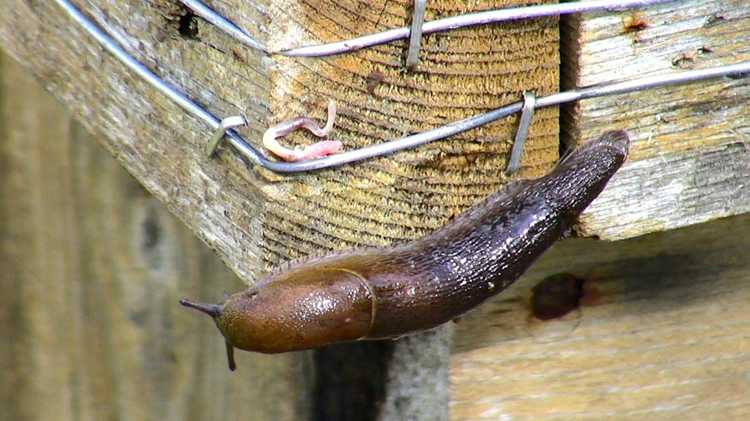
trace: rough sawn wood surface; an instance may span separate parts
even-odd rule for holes
[[[750,177],[750,78],[725,78],[680,86],[656,89],[624,95],[587,100],[565,109],[562,120],[564,140],[573,144],[594,138],[604,130],[627,129],[634,141],[629,162],[613,179],[606,190],[581,218],[581,233],[611,240],[635,237],[641,235],[695,224],[750,211],[750,188],[747,181]],[[642,10],[609,15],[594,14],[568,17],[562,23],[563,87],[584,86],[654,75],[675,74],[684,71],[750,61],[750,2],[739,0],[692,0],[672,2]]]
[[[514,121],[509,119],[471,133],[413,151],[344,168],[296,176],[280,176],[246,166],[231,149],[222,148],[217,159],[208,161],[200,153],[211,131],[134,76],[70,21],[53,2],[12,1],[0,20],[0,43],[30,69],[92,129],[104,134],[105,145],[139,181],[216,251],[248,283],[281,261],[326,250],[361,245],[382,245],[419,236],[440,226],[453,215],[499,188]],[[516,100],[524,88],[547,94],[558,89],[557,25],[552,19],[432,36],[426,41],[419,71],[408,75],[401,68],[402,45],[395,44],[344,56],[322,59],[270,59],[244,48],[200,20],[191,20],[183,9],[171,1],[129,2],[87,1],[78,4],[135,57],[217,115],[245,114],[251,122],[244,135],[257,143],[268,124],[306,113],[323,119],[329,97],[339,102],[339,120],[332,136],[343,141],[347,148],[378,142],[439,125]],[[234,1],[214,2],[213,6],[261,39],[275,45],[293,40],[334,39],[407,23],[410,1],[371,3],[318,1],[305,3],[279,2],[271,6],[256,2]],[[538,113],[521,177],[542,175],[557,159],[557,111]],[[453,2],[431,2],[427,17],[462,12]],[[505,6],[505,2],[489,1],[476,5],[480,9]],[[302,134],[291,140],[307,141]],[[299,25],[310,28],[300,33]]]
[[[246,282],[250,284],[274,265],[293,258],[353,246],[390,244],[424,235],[508,182],[501,174],[507,159],[516,119],[507,119],[467,134],[412,151],[335,170],[285,177],[249,167],[230,148],[222,147],[216,159],[208,161],[201,155],[211,131],[125,69],[51,2],[8,1],[0,18],[0,45],[27,68],[84,123],[137,180],[204,241]],[[554,18],[453,32],[425,38],[418,72],[403,72],[404,43],[397,43],[349,55],[323,59],[271,59],[242,47],[206,23],[191,16],[173,0],[128,1],[80,0],[75,3],[140,61],[216,115],[244,114],[251,124],[241,132],[256,145],[267,125],[305,113],[323,119],[328,98],[337,99],[340,117],[332,135],[350,148],[382,141],[434,127],[515,101],[526,88],[543,95],[559,90],[558,24]],[[263,41],[277,47],[288,43],[338,39],[407,24],[412,2],[407,0],[355,1],[266,1],[218,0],[209,4]],[[391,390],[382,403],[382,419],[407,418],[446,419],[448,335],[443,332],[414,337],[396,344],[394,363],[386,378]],[[558,110],[552,109],[537,113],[519,177],[536,177],[546,172],[558,158]],[[476,2],[430,1],[426,19],[468,11],[505,7],[518,1],[488,0]],[[290,137],[293,143],[311,141],[302,134]],[[435,349],[426,356],[408,350]],[[218,300],[224,291],[216,289],[214,298]]]

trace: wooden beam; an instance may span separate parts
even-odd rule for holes
[[[580,233],[615,240],[685,226],[750,211],[750,189],[746,186],[750,171],[750,85],[747,79],[726,79],[589,100],[564,110],[563,131],[566,143],[575,144],[593,138],[608,129],[627,129],[634,140],[630,162],[614,178],[604,193],[581,218]],[[675,73],[688,69],[698,69],[750,60],[750,2],[735,0],[691,0],[670,3],[644,10],[602,15],[573,16],[563,20],[563,87],[583,86],[650,75]]]
[[[206,243],[247,283],[252,283],[274,265],[292,258],[360,245],[384,245],[424,235],[508,182],[503,173],[516,120],[510,119],[420,149],[330,171],[287,177],[248,167],[229,148],[220,149],[218,159],[208,160],[201,155],[210,133],[206,126],[186,114],[128,71],[80,29],[53,3],[10,0],[0,18],[0,45],[25,66],[82,121],[137,180]],[[558,20],[546,19],[459,31],[425,37],[418,71],[403,72],[404,42],[325,59],[268,58],[243,48],[208,24],[192,16],[173,1],[123,2],[93,0],[77,3],[136,58],[220,117],[243,113],[251,123],[242,133],[256,145],[267,125],[304,113],[323,119],[326,101],[332,97],[339,102],[340,117],[332,135],[350,148],[376,143],[473,115],[519,99],[523,89],[545,94],[559,90]],[[411,0],[362,2],[353,0],[267,1],[223,0],[210,4],[261,40],[274,46],[316,40],[334,40],[408,24]],[[405,377],[412,371],[391,371],[388,378],[393,387],[384,414],[419,413],[417,406],[404,401],[425,396],[437,405],[434,413],[422,413],[425,420],[447,416],[447,402],[434,392],[446,384],[447,336],[426,334],[395,345],[396,355],[420,342],[425,349],[442,349],[429,355],[411,354],[411,364],[434,369],[433,381],[422,389]],[[558,111],[550,108],[536,114],[519,178],[544,174],[558,158]],[[427,19],[473,10],[498,8],[521,3],[515,0],[488,0],[477,4],[435,0],[428,5]],[[207,286],[218,297],[225,291],[212,284]],[[310,141],[300,135],[291,137],[292,144]]]
[[[513,129],[512,119],[434,145],[359,165],[293,177],[283,177],[245,166],[234,152],[225,149],[211,162],[200,155],[210,131],[134,76],[79,29],[52,2],[31,5],[15,0],[0,20],[0,41],[9,52],[34,71],[51,91],[67,103],[89,128],[105,134],[105,146],[156,196],[223,257],[226,263],[249,283],[278,262],[327,249],[361,245],[381,245],[422,235],[499,187]],[[241,47],[210,26],[196,20],[197,32],[180,31],[191,18],[171,1],[127,7],[115,2],[86,2],[86,12],[121,41],[136,57],[221,117],[242,112],[251,120],[246,135],[256,142],[269,121],[274,122],[305,113],[323,118],[329,96],[339,101],[340,116],[334,135],[350,148],[394,138],[402,134],[433,127],[517,100],[523,88],[545,93],[557,91],[557,27],[553,20],[544,20],[475,29],[428,37],[423,48],[423,60],[417,73],[402,72],[402,45],[396,44],[327,59],[268,59]],[[363,8],[356,3],[321,1],[301,3],[289,2],[268,5],[236,1],[219,9],[263,39],[270,33],[299,42],[314,38],[335,39],[408,22],[409,2],[384,2]],[[536,176],[548,170],[557,157],[557,112],[553,110],[538,113],[521,177]],[[450,2],[435,3],[428,8],[428,18],[464,11]],[[505,6],[504,2],[488,2],[486,8]]]
[[[746,258],[750,247],[750,215],[743,215],[677,230],[611,243],[585,239],[565,240],[542,258],[526,276],[506,292],[460,320],[456,327],[454,353],[451,370],[451,420],[464,420],[672,419],[699,420],[712,418],[747,419],[750,406],[750,321],[747,303],[750,298],[750,261]],[[533,288],[548,276],[565,272],[581,277],[580,304],[563,317],[542,321],[536,317],[531,301]]]

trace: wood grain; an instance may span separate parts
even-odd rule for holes
[[[608,239],[621,239],[698,223],[750,211],[750,190],[746,182],[750,173],[750,86],[747,79],[726,78],[678,87],[657,89],[619,96],[587,100],[563,112],[562,124],[565,142],[573,144],[594,138],[607,129],[627,129],[634,140],[630,162],[615,177],[606,191],[587,211],[581,219],[580,233]],[[750,2],[739,0],[690,0],[670,3],[661,6],[616,14],[576,16],[564,19],[562,28],[563,72],[563,87],[567,88],[710,67],[750,60]]]
[[[460,320],[456,326],[454,354],[451,369],[451,420],[621,419],[662,420],[746,419],[750,413],[750,326],[746,309],[750,294],[750,214],[610,244],[590,239],[566,240],[551,250],[512,288]],[[549,276],[564,271],[584,279],[580,306],[561,318],[542,322],[533,315],[529,304],[533,286]]]
[[[208,130],[137,79],[72,24],[52,3],[13,2],[10,13],[0,18],[0,43],[39,76],[54,94],[65,101],[87,126],[108,134],[104,144],[137,179],[221,256],[248,283],[279,262],[322,250],[357,245],[381,245],[421,235],[443,224],[448,219],[504,184],[502,175],[514,122],[507,120],[444,142],[359,165],[293,177],[282,177],[245,166],[235,153],[223,148],[217,160],[206,161],[200,155]],[[353,54],[325,59],[267,59],[239,46],[210,26],[197,19],[194,32],[177,30],[191,20],[172,1],[122,2],[89,1],[84,4],[86,12],[145,64],[219,116],[241,113],[251,119],[246,135],[256,143],[267,124],[305,113],[322,117],[329,96],[339,101],[340,116],[334,135],[349,148],[379,142],[497,107],[518,98],[525,88],[547,94],[558,89],[557,22],[549,20],[511,24],[427,37],[419,71],[405,74],[401,66],[403,45],[395,44]],[[212,5],[261,39],[273,45],[303,39],[335,39],[408,23],[409,0],[373,3],[316,1],[273,4],[227,1]],[[557,111],[538,113],[521,177],[543,174],[557,158]],[[428,18],[461,12],[450,1],[431,3]],[[477,2],[476,10],[511,4],[498,1]]]
[[[508,119],[440,143],[358,165],[306,175],[283,177],[247,166],[235,153],[224,147],[211,162],[201,156],[210,131],[138,79],[104,51],[51,2],[9,1],[0,17],[0,45],[25,66],[90,129],[105,135],[97,138],[137,180],[218,254],[242,280],[250,284],[282,260],[359,245],[384,245],[421,236],[494,191],[507,181],[502,175],[516,121]],[[74,1],[136,58],[218,116],[244,114],[251,124],[241,132],[256,145],[267,125],[302,113],[322,118],[328,97],[339,101],[340,118],[333,134],[349,149],[437,126],[517,100],[525,89],[544,94],[559,90],[558,23],[553,19],[508,24],[425,37],[421,66],[413,73],[403,73],[404,42],[328,59],[271,59],[244,48],[169,0]],[[270,2],[266,1],[216,0],[208,3],[262,41],[277,47],[285,43],[338,39],[407,24],[411,0],[352,1],[308,0]],[[537,113],[519,177],[537,176],[548,170],[558,158],[558,110],[548,110]],[[413,363],[436,369],[429,392],[445,387],[448,378],[443,367],[448,342],[445,335],[423,335],[425,346],[443,347],[434,355],[412,355]],[[522,3],[514,0],[485,0],[468,3],[439,1],[428,4],[427,18]],[[432,393],[435,411],[421,416],[425,419],[445,418],[445,395]],[[392,385],[419,386],[397,376],[408,374],[394,371],[387,374]],[[409,395],[393,389],[401,406]],[[301,135],[291,137],[292,144],[310,141]],[[216,291],[216,285],[208,282],[206,291]]]
[[[267,356],[245,353],[237,355],[239,371],[231,374],[226,366],[223,340],[211,322],[181,308],[176,301],[183,296],[215,301],[223,292],[239,288],[243,284],[175,218],[119,166],[19,65],[0,53],[0,283],[3,293],[0,297],[0,366],[4,375],[0,385],[0,420],[198,420],[299,419],[310,405],[303,369],[308,365],[304,355]]]
[[[336,99],[341,114],[332,137],[343,141],[347,149],[363,146],[434,128],[517,100],[524,88],[550,93],[558,87],[557,27],[555,21],[536,21],[426,36],[417,72],[404,72],[403,64],[405,43],[401,42],[336,57],[321,59],[296,59],[278,58],[270,73],[272,87],[269,100],[274,122],[310,112],[322,118],[328,98]],[[278,181],[264,191],[270,197],[264,229],[271,263],[325,249],[356,245],[381,245],[421,236],[445,223],[453,215],[497,189],[505,181],[500,173],[505,166],[515,120],[509,119],[451,139],[386,158],[294,179],[265,176]],[[317,0],[300,2],[284,1],[269,9],[271,29],[268,42],[274,49],[322,41],[331,41],[409,24],[411,1],[378,1],[374,2]],[[541,113],[534,129],[522,175],[526,176],[543,174],[557,158],[557,111],[551,110]],[[482,1],[470,6],[449,2],[429,2],[426,19],[465,12],[507,6],[509,1]],[[299,241],[282,241],[288,231],[295,231]],[[291,143],[310,142],[302,135],[291,137]]]

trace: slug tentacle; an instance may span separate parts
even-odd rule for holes
[[[577,148],[569,154],[545,177],[511,183],[454,219],[444,227],[421,239],[391,247],[358,249],[298,260],[274,271],[247,291],[234,294],[221,305],[199,304],[184,300],[180,303],[211,315],[226,339],[230,369],[234,366],[232,348],[271,353],[314,348],[334,343],[364,339],[392,338],[434,327],[458,317],[504,289],[521,276],[536,259],[573,226],[578,216],[599,194],[627,157],[629,141],[625,131],[614,131]]]
[[[230,371],[235,371],[236,369],[236,362],[234,356],[234,349],[233,345],[228,341],[230,340],[225,340],[225,344],[228,364]]]
[[[216,304],[207,304],[194,302],[184,298],[179,301],[183,306],[195,309],[209,315],[214,318],[219,317],[221,313],[221,306]]]

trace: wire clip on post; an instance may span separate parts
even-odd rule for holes
[[[214,132],[206,148],[205,153],[208,159],[212,157],[221,142],[225,137],[227,131],[238,127],[245,126],[247,123],[246,118],[239,116],[233,116],[222,119],[218,127]]]
[[[423,31],[423,26],[426,8],[426,0],[414,0],[414,7],[410,31],[409,43],[406,60],[406,65],[407,69],[411,70],[415,69],[419,61],[419,56]]]
[[[528,136],[530,127],[535,109],[536,105],[536,96],[530,92],[523,92],[523,104],[519,121],[519,125],[511,151],[511,155],[508,166],[506,170],[506,174],[511,175],[518,171],[525,143]]]
[[[145,81],[195,117],[203,121],[213,130],[226,130],[224,137],[243,158],[270,171],[281,173],[298,173],[335,167],[376,157],[388,155],[401,150],[413,148],[476,128],[521,111],[524,105],[523,100],[424,132],[320,158],[297,162],[282,162],[269,159],[249,143],[233,129],[223,128],[221,120],[197,104],[180,91],[160,78],[129,54],[110,37],[67,0],[54,0],[68,15],[116,58]],[[673,86],[726,77],[750,77],[750,60],[733,64],[703,69],[685,71],[663,75],[649,76],[631,80],[599,84],[557,93],[536,99],[536,108],[550,107],[597,97],[622,94],[668,86]],[[617,1],[591,1],[589,2],[563,3],[545,6],[584,5],[608,3],[610,8],[616,8]],[[659,1],[620,1],[620,6],[637,4],[644,5],[665,2]],[[541,15],[529,14],[529,18]],[[423,29],[429,27],[427,22]]]
[[[421,24],[421,34],[429,34],[476,26],[543,17],[606,11],[620,11],[633,8],[640,8],[660,4],[674,2],[679,0],[590,0],[501,9],[465,14],[431,21]],[[249,35],[245,31],[198,0],[179,0],[188,8],[243,44],[251,48],[270,54],[278,54],[286,56],[313,57],[321,57],[353,52],[358,50],[409,38],[414,34],[414,22],[421,19],[412,18],[412,27],[395,28],[350,39],[323,44],[305,46],[279,51],[271,51]],[[418,8],[415,3],[415,13]]]

